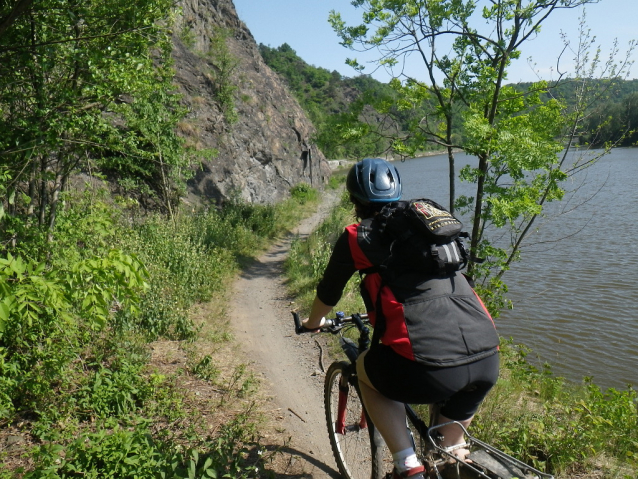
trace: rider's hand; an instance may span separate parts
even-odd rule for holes
[[[307,318],[302,321],[302,325],[308,330],[312,331],[313,332],[318,332],[320,328],[324,326],[326,321],[325,317],[321,317],[319,321],[310,321],[310,318]]]

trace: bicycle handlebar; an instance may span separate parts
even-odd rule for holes
[[[317,329],[321,332],[335,332],[342,328],[346,323],[357,322],[357,320],[368,320],[368,314],[354,315],[346,317],[343,312],[337,312],[335,318],[325,318],[325,322],[323,326]],[[297,312],[292,312],[294,321],[296,334],[308,333],[318,331],[315,329],[308,329],[304,327],[300,318]]]

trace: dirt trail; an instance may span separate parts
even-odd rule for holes
[[[278,471],[278,478],[339,478],[328,440],[323,409],[323,375],[321,371],[320,348],[314,338],[307,335],[298,336],[294,334],[290,303],[283,282],[283,264],[288,253],[292,236],[279,241],[250,267],[244,271],[235,283],[231,309],[231,322],[237,339],[244,353],[253,363],[253,369],[262,376],[262,387],[271,397],[276,419],[281,423],[277,425],[285,429],[284,436],[292,439],[284,449],[286,458],[283,471]],[[337,199],[337,193],[332,190],[326,192],[322,203],[315,214],[300,223],[296,231],[302,237],[308,235],[328,213]]]

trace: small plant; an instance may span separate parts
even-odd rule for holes
[[[215,381],[218,377],[220,372],[218,368],[217,369],[213,363],[213,358],[207,354],[191,367],[191,372],[196,376],[201,379],[208,381]]]
[[[327,187],[330,189],[336,190],[342,187],[345,183],[346,176],[344,175],[336,174],[332,174],[329,179],[328,182]]]
[[[312,188],[309,184],[305,183],[299,183],[290,189],[291,197],[297,201],[301,204],[304,204],[309,201],[316,201],[318,194],[316,190]]]
[[[232,124],[238,121],[238,116],[235,103],[235,94],[239,88],[233,79],[235,71],[240,61],[230,52],[226,42],[230,34],[228,30],[219,28],[215,32],[211,39],[210,49],[208,55],[214,67],[211,73],[214,80],[214,95],[227,123]]]
[[[182,42],[187,48],[191,49],[195,46],[196,40],[195,34],[193,28],[189,26],[183,26],[180,31],[179,37]]]
[[[249,371],[246,364],[241,364],[236,366],[231,376],[228,380],[227,384],[225,388],[227,392],[222,399],[223,404],[229,397],[234,396],[244,398],[254,393],[257,388],[258,382],[253,373]]]
[[[222,428],[221,433],[206,445],[208,452],[204,455],[196,449],[183,450],[179,445],[156,439],[147,428],[140,424],[130,430],[116,426],[112,428],[102,428],[95,432],[83,434],[66,446],[52,444],[39,447],[35,453],[36,468],[24,475],[24,479],[36,479],[56,477],[112,477],[123,478],[127,477],[181,479],[228,477],[242,479],[257,476],[263,469],[260,458],[257,462],[247,462],[249,448],[259,446],[251,440],[252,427],[245,417],[239,416]]]

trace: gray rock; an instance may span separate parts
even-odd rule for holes
[[[219,154],[206,158],[189,184],[189,201],[208,200],[222,202],[235,194],[245,201],[261,204],[277,202],[289,196],[289,188],[303,181],[321,190],[330,175],[330,169],[323,155],[311,141],[315,129],[281,78],[263,62],[254,38],[244,23],[240,21],[231,0],[180,0],[183,13],[175,24],[173,57],[176,71],[176,82],[191,112],[180,131],[188,142],[200,149],[215,149]],[[229,81],[238,88],[233,94],[238,120],[234,123],[227,121],[216,97],[219,74],[219,51],[212,47],[211,39],[226,31],[226,44],[233,66]]]

